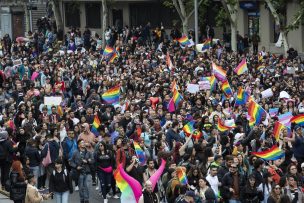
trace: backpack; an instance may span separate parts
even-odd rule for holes
[[[5,145],[5,142],[1,142],[0,145],[0,160],[2,161],[6,160],[8,153],[8,151],[6,149],[4,143]]]

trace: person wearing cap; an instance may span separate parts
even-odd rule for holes
[[[51,175],[50,177],[49,184],[49,189],[50,193],[54,193],[56,199],[56,203],[68,203],[69,195],[69,194],[73,193],[73,190],[72,181],[69,174],[68,170],[64,168],[62,159],[57,159],[55,162],[55,169]]]
[[[245,185],[245,177],[237,171],[238,167],[239,166],[235,163],[232,163],[229,168],[229,172],[225,174],[221,182],[222,182],[222,186],[221,193],[222,196],[225,201],[229,201],[229,203],[241,203],[240,198],[241,190]]]
[[[51,198],[52,193],[45,194],[41,194],[35,186],[37,181],[34,175],[33,174],[29,174],[27,178],[28,183],[27,186],[26,192],[25,203],[40,203],[44,200],[47,200],[50,196]]]

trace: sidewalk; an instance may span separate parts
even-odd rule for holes
[[[3,203],[13,203],[13,201],[9,199],[10,198],[0,193],[0,202]]]

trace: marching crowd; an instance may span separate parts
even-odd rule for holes
[[[101,197],[106,203],[112,197],[118,199],[122,189],[118,188],[114,177],[115,171],[121,163],[127,174],[139,182],[144,188],[139,202],[197,203],[204,202],[255,203],[304,202],[304,137],[302,125],[291,124],[290,129],[284,128],[279,134],[279,140],[273,137],[274,127],[279,115],[290,112],[294,116],[304,114],[304,63],[294,52],[287,57],[266,52],[264,48],[254,54],[248,47],[237,52],[229,52],[229,43],[217,41],[206,53],[197,52],[194,47],[181,47],[177,39],[183,36],[176,27],[168,34],[163,27],[157,27],[153,32],[149,23],[144,27],[124,28],[109,27],[102,36],[87,29],[82,33],[77,29],[73,28],[62,37],[53,32],[51,28],[42,29],[17,41],[6,35],[0,42],[0,164],[2,189],[9,191],[11,199],[16,203],[31,202],[39,202],[54,197],[58,203],[68,203],[69,193],[78,192],[81,203],[88,203],[90,198],[89,187],[93,187],[100,192]],[[201,89],[193,94],[188,89],[189,84],[198,84],[202,77],[212,76],[212,63],[222,67],[227,72],[226,76],[233,93],[233,97],[227,97],[222,93],[220,80],[213,89]],[[248,104],[234,105],[239,87],[243,87],[246,91],[267,113],[273,108],[279,109],[275,115],[265,114],[259,123],[249,126],[248,111]],[[266,160],[251,154],[269,149],[277,145],[286,155],[274,160]],[[101,95],[111,88],[119,86],[120,91],[119,102],[115,104],[107,104]],[[161,177],[153,190],[149,179],[161,165],[161,158],[167,162]],[[104,57],[102,46],[103,36],[108,47],[113,47],[117,53],[117,58],[111,62]],[[172,113],[168,108],[173,93],[176,89],[183,97]],[[199,137],[184,132],[183,128],[190,120],[195,122],[195,129],[203,135]],[[238,76],[233,70],[245,57],[249,71]],[[218,130],[218,120],[233,122],[236,126],[224,132]],[[61,97],[59,105],[45,105],[46,97]],[[134,147],[137,142],[145,156],[145,163],[141,163]],[[261,93],[270,88],[273,95],[265,98]],[[182,181],[177,171],[182,168],[186,182]],[[91,132],[95,121],[100,121],[95,132]],[[214,37],[207,33],[200,41]],[[87,183],[88,178],[92,178],[92,186]],[[193,32],[189,32],[188,39],[193,38]],[[169,57],[172,62],[172,67],[167,63]],[[239,38],[238,43],[243,43],[244,38]],[[281,98],[282,91],[288,94]],[[255,46],[259,42],[255,35]]]

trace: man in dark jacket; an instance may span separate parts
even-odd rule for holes
[[[242,188],[245,187],[245,177],[237,171],[238,166],[237,165],[236,163],[232,163],[229,169],[229,172],[225,174],[225,175],[222,180],[222,189],[221,193],[224,200],[227,201],[237,203],[241,203],[240,198],[240,193]]]
[[[172,149],[173,145],[173,141],[176,141],[177,142],[181,140],[181,138],[179,134],[177,133],[178,131],[178,122],[176,121],[175,120],[172,124],[171,128],[167,131],[166,136],[166,140],[169,144],[170,149]]]
[[[4,186],[6,182],[9,178],[9,174],[10,168],[12,161],[12,154],[18,150],[18,143],[17,146],[13,147],[12,142],[9,140],[8,133],[7,131],[1,131],[0,134],[0,161],[1,179],[1,185]]]

